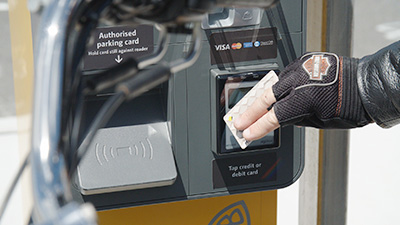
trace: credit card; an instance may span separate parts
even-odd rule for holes
[[[264,93],[266,89],[270,87],[278,81],[278,77],[274,71],[271,71],[261,79],[242,99],[226,114],[223,118],[228,127],[231,131],[233,135],[242,149],[246,149],[245,148],[252,143],[243,138],[242,131],[237,130],[234,126],[234,120],[240,117],[255,101],[259,97]]]

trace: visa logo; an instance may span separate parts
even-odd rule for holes
[[[217,51],[221,51],[230,50],[230,45],[228,44],[221,44],[219,45],[215,45],[216,52]]]

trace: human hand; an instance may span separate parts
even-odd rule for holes
[[[279,81],[270,88],[266,89],[264,93],[243,113],[239,119],[234,121],[234,125],[239,130],[243,130],[243,137],[249,141],[259,139],[280,126],[290,125],[309,126],[319,128],[352,128],[364,126],[372,121],[365,111],[360,98],[358,91],[356,76],[358,63],[358,59],[344,57],[340,57],[331,53],[308,53],[297,59],[285,68],[279,75]]]

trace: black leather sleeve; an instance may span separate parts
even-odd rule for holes
[[[365,109],[371,118],[380,126],[384,128],[389,128],[399,123],[400,123],[400,41],[399,41],[381,50],[374,54],[362,58],[359,62],[357,73],[357,81],[360,95]]]

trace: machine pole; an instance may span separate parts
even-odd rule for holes
[[[304,172],[300,182],[300,200],[299,225],[341,225],[346,224],[347,202],[348,170],[349,154],[348,155],[349,130],[327,130],[307,129],[306,134],[306,164]],[[307,51],[322,51],[333,52],[342,56],[351,56],[352,20],[353,9],[351,0],[309,0],[307,12]]]

